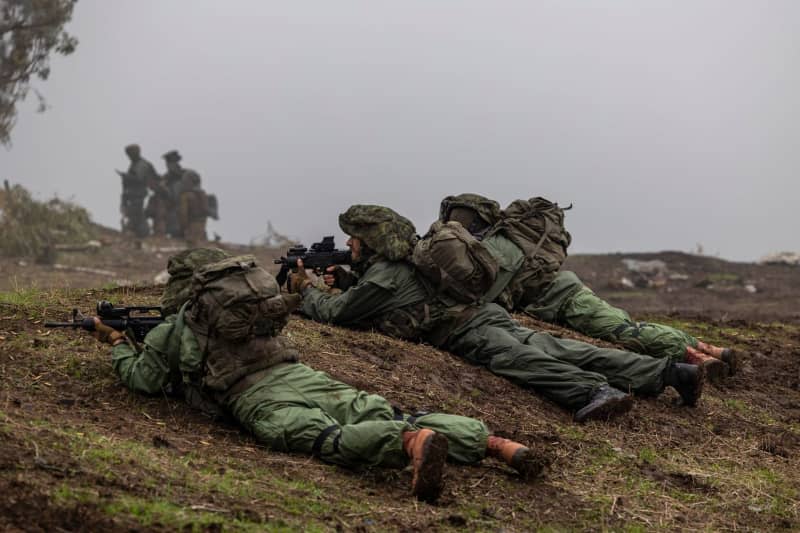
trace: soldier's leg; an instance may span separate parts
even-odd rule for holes
[[[149,233],[149,227],[144,214],[144,197],[134,197],[130,200],[128,215],[131,227],[137,237],[146,237]]]
[[[402,432],[412,429],[406,422],[392,419],[391,412],[382,420],[360,420],[354,423],[337,419],[335,409],[327,410],[337,402],[333,400],[322,406],[317,400],[318,393],[323,390],[325,381],[336,383],[325,375],[300,364],[289,364],[276,369],[237,398],[230,407],[234,416],[262,442],[275,450],[312,454],[325,461],[350,467],[379,465],[401,467],[409,461],[402,447]],[[333,398],[339,395],[345,390],[338,388],[330,391]],[[350,398],[342,397],[342,401],[347,403]]]
[[[489,431],[485,424],[479,420],[467,417],[442,413],[403,413],[401,418],[414,427],[430,429],[445,436],[448,441],[448,459],[455,462],[473,464],[482,460],[486,455],[487,442]]]
[[[485,304],[473,318],[455,332],[446,345],[446,349],[476,364],[484,365],[495,374],[505,377],[522,386],[533,388],[536,392],[569,409],[577,409],[585,405],[599,388],[608,382],[602,374],[587,369],[583,370],[568,361],[558,359],[535,345],[527,344],[513,333],[518,326],[503,309],[495,304]]]
[[[432,413],[415,418],[413,414],[401,414],[382,396],[366,393],[331,378],[325,373],[309,369],[302,372],[295,372],[297,386],[301,388],[307,400],[317,405],[342,424],[359,424],[369,421],[405,420],[410,426],[432,429],[448,438],[448,458],[454,461],[465,463],[473,463],[481,460],[485,455],[488,430],[483,422],[471,418],[441,413]]]
[[[270,446],[316,454],[328,461],[351,466],[357,464],[401,466],[408,460],[402,449],[401,433],[415,428],[402,417],[398,417],[389,402],[381,396],[368,394],[332,379],[326,374],[299,364],[292,364],[277,369],[256,386],[262,390],[259,401],[274,404],[293,404],[270,413],[268,417],[261,416],[253,430],[263,438],[277,425],[289,428],[276,443],[274,439]],[[451,459],[463,462],[477,462],[485,456],[486,426],[477,420],[450,415],[436,414],[427,417],[435,427],[430,428],[443,434],[454,447],[448,452]],[[323,420],[303,429],[303,420]],[[302,408],[302,412],[287,410]],[[428,427],[417,423],[415,427]],[[264,413],[268,410],[262,407],[260,411]],[[286,440],[292,434],[291,443]],[[255,394],[251,389],[247,394]]]
[[[588,336],[620,344],[628,350],[656,357],[664,357],[680,362],[685,360],[687,346],[697,347],[697,339],[675,328],[664,325],[632,321],[627,312],[608,303],[600,298],[580,281],[574,273],[563,270],[536,302],[525,307],[525,312],[537,318],[550,322],[562,324]]]
[[[660,359],[621,350],[596,347],[590,344],[574,340],[556,338],[546,333],[540,333],[517,325],[512,333],[522,342],[540,350],[559,360],[585,370],[602,374],[612,386],[618,389],[644,395],[658,395],[664,390],[664,378],[667,367],[671,362],[667,359]]]
[[[153,234],[162,237],[166,235],[166,221],[167,215],[166,208],[163,204],[159,204],[153,215]]]

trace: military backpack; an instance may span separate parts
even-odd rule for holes
[[[176,313],[184,303],[190,299],[193,275],[202,266],[230,257],[228,253],[220,249],[214,248],[196,248],[182,251],[168,258],[167,271],[170,276],[161,299],[162,314],[165,316]]]
[[[428,233],[416,243],[412,256],[412,262],[417,268],[432,284],[438,292],[445,294],[460,303],[472,303],[480,301],[484,295],[493,284],[499,269],[497,261],[488,250],[459,223],[437,221],[432,224]]]
[[[524,253],[526,259],[509,286],[515,296],[515,300],[534,297],[554,278],[567,256],[567,250],[571,242],[571,236],[564,226],[564,212],[572,207],[562,208],[542,197],[537,197],[527,200],[516,199],[502,212],[500,221],[490,230],[489,235],[502,234],[516,244]]]
[[[245,255],[228,258],[205,266],[196,272],[193,278],[191,307],[187,318],[190,326],[197,337],[201,349],[206,355],[206,371],[203,381],[204,387],[222,394],[230,394],[232,387],[244,378],[283,362],[294,362],[298,360],[297,352],[280,332],[288,321],[289,315],[300,302],[300,295],[281,295],[277,282],[273,276],[257,265],[253,256]]]

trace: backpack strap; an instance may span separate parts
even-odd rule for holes
[[[548,216],[543,216],[544,224],[544,229],[540,238],[536,246],[530,256],[534,258],[541,248],[545,241],[549,235],[550,229],[550,222]]]
[[[180,368],[180,355],[181,342],[179,336],[185,326],[185,321],[184,317],[186,308],[190,302],[185,302],[181,307],[178,313],[168,345],[167,353],[168,357],[170,382],[172,387],[172,395],[183,395],[183,377]]]
[[[489,303],[493,302],[508,285],[511,281],[516,273],[516,271],[507,270],[501,269],[498,273],[494,283],[482,298],[483,302]]]

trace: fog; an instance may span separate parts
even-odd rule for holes
[[[411,219],[422,233],[436,216],[442,196],[476,191],[506,204],[513,198],[539,196],[574,206],[566,220],[573,237],[572,253],[692,250],[700,243],[706,253],[734,260],[753,260],[770,251],[800,249],[797,236],[800,156],[799,1],[711,1],[501,2],[437,1],[296,2],[176,0],[80,0],[68,30],[81,40],[73,56],[53,59],[51,79],[37,85],[51,108],[39,115],[32,97],[21,107],[10,150],[0,148],[0,178],[24,185],[43,199],[56,194],[90,208],[96,221],[118,228],[120,181],[114,170],[128,167],[122,147],[135,141],[159,171],[164,171],[163,152],[178,148],[185,166],[201,173],[205,189],[219,197],[221,220],[208,225],[226,241],[246,242],[265,231],[268,219],[281,231],[308,243],[332,232],[343,245],[336,216],[353,203],[384,203]]]

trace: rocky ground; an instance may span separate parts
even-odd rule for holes
[[[89,312],[100,298],[127,304],[158,304],[159,288],[151,285],[175,247],[172,241],[127,242],[109,230],[94,249],[59,253],[56,267],[0,257],[0,515],[0,529],[13,531],[334,530],[505,530],[741,531],[798,530],[800,521],[800,268],[724,262],[718,259],[675,253],[570,257],[567,265],[603,297],[632,311],[636,318],[671,323],[707,340],[748,351],[743,370],[721,387],[709,386],[697,409],[679,407],[671,390],[657,399],[638,399],[634,411],[610,423],[573,424],[570,414],[545,400],[446,353],[367,332],[353,332],[296,318],[287,329],[307,363],[355,386],[381,394],[403,408],[454,412],[484,419],[497,432],[545,450],[554,460],[543,479],[525,484],[494,460],[474,467],[449,466],[445,494],[437,505],[418,504],[406,496],[411,473],[384,470],[348,471],[304,457],[267,451],[235,426],[212,422],[170,397],[144,397],[124,389],[110,369],[108,350],[83,332],[44,330],[43,320],[65,320],[74,306]],[[632,271],[621,260],[663,261],[666,267],[655,275]],[[574,334],[520,317],[522,323],[569,337]],[[280,252],[273,249],[252,250],[266,264]],[[247,247],[225,246],[233,251],[249,251]]]

